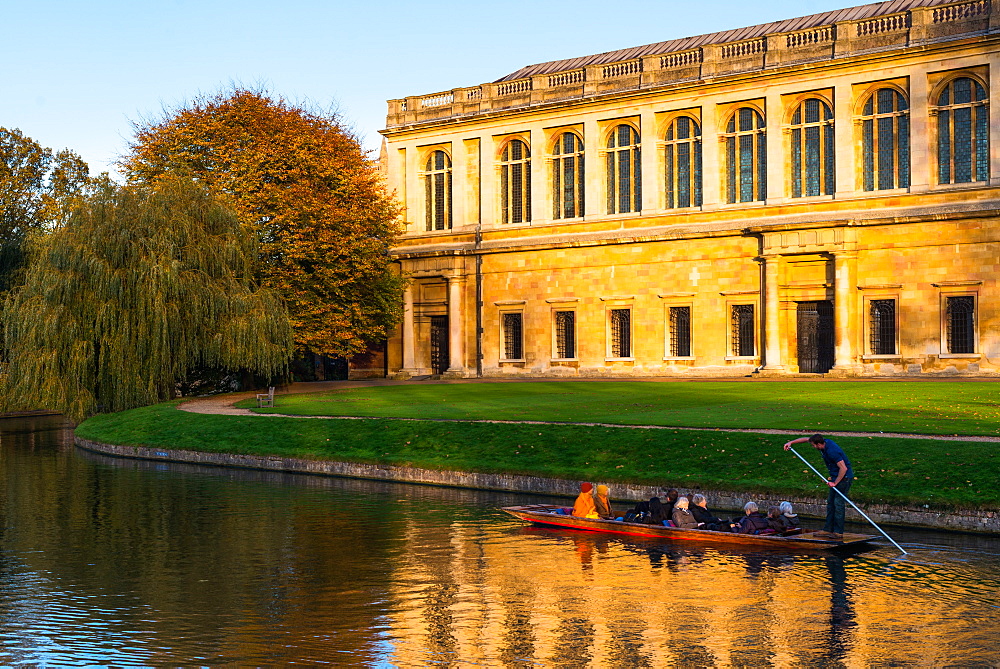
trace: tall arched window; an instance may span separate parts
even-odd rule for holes
[[[766,198],[766,136],[763,116],[753,108],[745,107],[739,109],[730,117],[723,135],[726,147],[727,171],[727,202],[732,203],[740,202],[761,201]]]
[[[665,134],[665,184],[667,208],[681,208],[702,205],[702,151],[700,127],[693,118],[681,116],[672,121]]]
[[[501,216],[503,224],[527,222],[531,219],[530,152],[526,143],[517,139],[510,141],[505,145],[501,155],[500,169],[501,189]]]
[[[616,127],[608,138],[606,158],[607,164],[607,208],[609,214],[637,211],[641,210],[641,175],[639,133],[631,126],[623,124]]]
[[[862,135],[862,157],[863,187],[864,191],[884,190],[909,187],[910,181],[909,112],[908,101],[901,93],[891,88],[881,88],[872,93],[863,104],[861,117]]]
[[[833,195],[835,188],[833,113],[829,105],[818,98],[809,98],[800,103],[792,115],[790,127],[791,189],[793,198],[824,195]]]
[[[553,152],[553,219],[582,217],[584,213],[584,148],[582,140],[573,132],[565,132],[557,139]]]
[[[450,157],[443,150],[435,150],[429,157],[426,163],[424,173],[426,220],[426,230],[435,230],[452,229],[452,166]]]
[[[987,95],[984,86],[977,81],[968,77],[960,77],[949,82],[936,100],[936,108],[931,111],[937,115],[938,180],[940,184],[986,181],[989,173],[988,122],[989,111]]]

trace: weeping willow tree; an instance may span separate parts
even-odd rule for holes
[[[176,384],[195,368],[207,366],[248,370],[265,376],[282,373],[292,352],[291,330],[284,302],[275,292],[258,287],[252,280],[258,255],[256,237],[233,213],[190,179],[175,177],[148,187],[106,186],[76,209],[64,226],[34,242],[23,285],[7,297],[2,315],[8,355],[0,380],[0,391],[7,407],[58,410],[77,421],[96,412],[109,412],[156,403],[174,397]]]

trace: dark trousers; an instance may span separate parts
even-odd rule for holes
[[[831,487],[828,494],[826,523],[823,529],[827,532],[833,532],[842,534],[844,530],[846,500]],[[845,477],[835,488],[846,496],[852,485],[853,479]]]

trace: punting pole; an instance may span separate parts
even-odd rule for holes
[[[839,489],[832,487],[837,493],[870,523],[898,549],[905,555],[909,554],[896,542],[863,511],[856,505],[843,493]],[[793,448],[787,448],[793,453],[826,483],[828,483],[828,479],[824,476]]]

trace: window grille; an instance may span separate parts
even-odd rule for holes
[[[947,311],[946,316],[947,330],[946,334],[948,353],[953,354],[968,354],[975,353],[975,298],[971,296],[947,297]]]
[[[988,116],[989,112],[988,101],[985,89],[979,82],[967,77],[961,77],[949,82],[936,101],[937,107],[931,110],[937,114],[938,180],[941,184],[986,181],[989,177]]]
[[[427,160],[423,177],[425,184],[426,230],[435,230],[452,229],[452,167],[450,157],[443,151],[435,150]]]
[[[871,300],[869,304],[870,352],[874,355],[896,355],[896,301],[892,299],[881,299],[879,300]]]
[[[608,150],[606,155],[607,169],[607,210],[609,214],[637,211],[641,210],[641,161],[639,141],[639,134],[632,126],[622,124],[616,127],[609,138],[607,146]]]
[[[556,358],[561,359],[570,359],[576,357],[575,327],[575,311],[559,311],[555,312],[556,338]]]
[[[516,139],[507,143],[502,152],[500,168],[501,184],[501,211],[503,224],[529,222],[531,218],[530,152],[526,143]]]
[[[862,135],[862,157],[863,187],[864,191],[884,190],[909,187],[910,181],[909,111],[907,99],[895,89],[883,88],[872,93],[863,104],[861,117]]]
[[[665,187],[667,208],[681,208],[702,205],[702,149],[700,127],[692,118],[682,116],[675,119],[667,129],[665,137]]]
[[[755,356],[754,304],[733,305],[731,313],[732,341],[732,355],[738,357],[750,357]]]
[[[508,360],[518,360],[523,359],[523,340],[522,336],[523,332],[523,314],[520,312],[513,312],[502,314],[502,322],[504,341],[504,358]]]
[[[562,134],[556,142],[552,167],[553,219],[582,217],[584,213],[584,146],[582,141],[576,134],[568,132]]]
[[[726,146],[727,178],[727,202],[732,203],[740,202],[761,201],[766,200],[766,135],[763,116],[755,110],[747,107],[738,109],[729,119],[726,132],[722,135]]]
[[[669,308],[670,348],[670,357],[690,357],[691,349],[690,307],[686,306]]]
[[[794,111],[791,122],[791,169],[792,197],[830,195],[834,194],[834,147],[833,114],[829,105],[817,98],[811,98],[802,102]]]
[[[611,357],[616,358],[627,358],[631,357],[631,309],[611,309],[610,314],[611,344]]]

